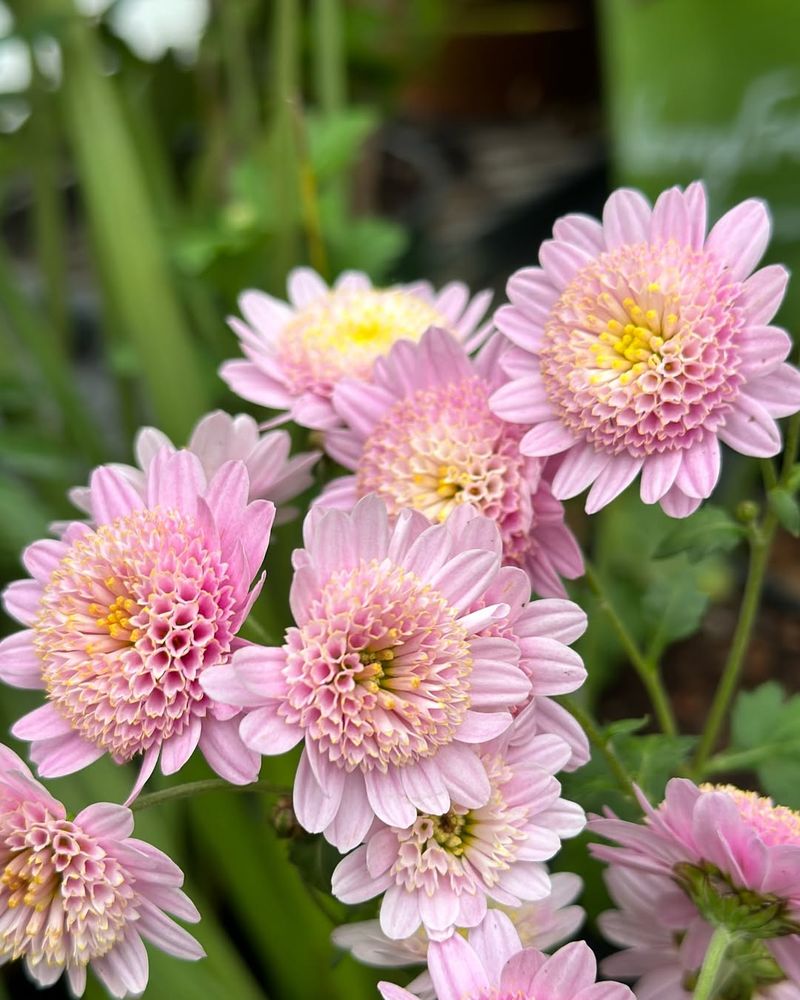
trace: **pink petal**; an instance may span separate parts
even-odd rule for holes
[[[488,801],[491,791],[489,781],[480,758],[465,746],[454,743],[440,748],[434,759],[451,796],[451,800],[469,809],[481,808]]]
[[[493,321],[498,331],[512,343],[524,351],[535,353],[540,349],[543,335],[543,324],[546,319],[536,320],[522,312],[514,305],[503,305],[494,314]]]
[[[655,203],[650,225],[650,238],[652,242],[666,242],[672,239],[681,244],[687,244],[690,239],[690,228],[688,212],[683,194],[677,186],[661,193]]]
[[[431,587],[439,591],[453,608],[460,612],[465,611],[482,596],[498,572],[500,560],[496,552],[476,549],[461,552],[444,564],[429,580]]]
[[[456,739],[465,743],[484,743],[504,733],[511,723],[511,716],[506,712],[489,713],[467,710],[463,721],[456,732]]]
[[[450,804],[450,796],[440,772],[434,761],[424,758],[400,768],[400,775],[404,791],[415,808],[421,812],[436,815],[446,813]]]
[[[285,303],[263,292],[254,290],[248,290],[239,295],[238,304],[245,319],[262,334],[272,334],[277,332],[293,318],[293,310]]]
[[[190,960],[196,960],[205,956],[205,951],[195,938],[144,898],[137,906],[141,915],[136,925],[144,937],[161,950],[175,957]]]
[[[507,383],[490,396],[489,405],[493,412],[509,422],[531,424],[553,420],[554,413],[541,378],[537,375],[532,375]]]
[[[532,948],[527,948],[510,957],[502,972],[500,982],[501,989],[511,994],[517,993],[523,996],[533,996],[533,983],[537,974],[548,959],[546,955]],[[541,994],[549,1000],[571,1000],[571,998],[557,994]]]
[[[391,768],[384,774],[376,770],[367,771],[364,776],[366,791],[370,804],[378,818],[388,825],[403,829],[411,825],[416,819],[416,810],[403,789],[401,779],[396,769]]]
[[[591,445],[578,443],[568,452],[567,452],[553,479],[552,488],[553,495],[560,500],[568,499],[580,493],[595,480],[612,459],[610,455],[595,450]]]
[[[33,630],[21,630],[8,636],[0,642],[0,680],[14,687],[33,689],[43,689],[45,685],[41,673],[41,665],[33,643]]]
[[[719,438],[730,447],[742,454],[760,458],[772,457],[781,451],[781,439],[780,432],[775,422],[763,405],[751,397],[741,394],[734,402],[732,411],[726,417],[725,425],[718,431]]]
[[[642,469],[640,494],[643,502],[647,504],[657,503],[669,490],[672,486],[682,463],[682,452],[677,450],[649,455],[645,460]]]
[[[559,241],[573,244],[588,253],[595,255],[605,250],[605,245],[603,227],[597,220],[587,215],[579,214],[570,214],[559,219],[554,223],[553,230],[554,235]]]
[[[392,882],[392,877],[385,873],[375,878],[369,875],[365,862],[367,847],[362,845],[343,859],[334,870],[331,881],[331,890],[334,896],[341,901],[350,905],[360,903],[370,899],[384,891]]]
[[[246,360],[225,361],[218,370],[218,374],[234,393],[242,398],[263,406],[279,409],[284,409],[290,405],[291,397],[280,382],[264,374],[255,364]]]
[[[69,546],[62,541],[51,539],[43,539],[29,545],[22,553],[22,562],[26,569],[42,586],[47,584],[52,574],[69,550]]]
[[[48,702],[20,718],[11,729],[12,734],[19,739],[28,741],[37,740],[45,740],[68,735],[73,733],[73,728],[71,724],[57,709],[53,703]]]
[[[487,973],[474,950],[462,936],[455,934],[446,941],[442,942],[435,941],[430,944],[428,952],[428,966],[436,991],[438,1000],[462,1000],[469,997],[479,995],[482,991],[488,993],[492,986]]]
[[[762,378],[751,381],[742,390],[743,394],[761,403],[771,417],[778,418],[792,415],[800,409],[800,371],[791,365],[784,363]]]
[[[302,753],[296,774],[293,792],[293,805],[298,820],[303,827],[310,832],[315,833],[323,831],[334,819],[341,803],[346,779],[343,771],[340,772],[341,778],[332,786],[323,790],[314,775],[309,758],[309,752],[307,747]]]
[[[676,486],[688,496],[704,499],[710,496],[719,478],[721,459],[721,454],[718,440],[714,434],[706,434],[697,444],[682,453],[682,462],[675,481]]]
[[[574,245],[556,240],[546,240],[541,244],[539,252],[539,260],[549,279],[558,287],[566,287],[581,269],[594,260],[594,255]]]
[[[586,677],[586,670],[580,656],[567,646],[557,640],[547,637],[535,637],[521,640],[521,648],[524,656],[532,662],[534,694],[549,695],[565,694],[575,690],[583,683]]]
[[[261,766],[261,757],[247,748],[239,735],[239,718],[235,717],[224,721],[207,716],[203,722],[199,745],[200,749],[209,765],[218,775],[233,784],[241,785],[248,784],[256,780]]]
[[[407,890],[403,885],[394,884],[387,889],[381,904],[380,913],[380,923],[381,929],[390,939],[399,940],[409,937],[416,932],[420,925],[420,916],[417,890]]]
[[[489,712],[500,712],[526,699],[531,692],[531,685],[526,675],[516,662],[510,662],[505,659],[490,659],[482,652],[484,642],[491,644],[492,640],[476,639],[472,643],[474,665],[470,680],[470,694],[472,706]]]
[[[741,301],[747,311],[749,325],[762,325],[770,322],[781,305],[789,279],[789,272],[782,265],[769,265],[752,274],[744,281]]]
[[[74,822],[88,833],[97,838],[116,840],[122,840],[128,838],[132,835],[134,827],[133,815],[130,810],[124,806],[104,802],[91,804],[76,815]]]
[[[273,756],[287,752],[299,743],[303,737],[303,730],[298,726],[289,724],[277,713],[278,703],[251,711],[240,721],[239,732],[242,740],[247,747],[260,754]]]
[[[424,892],[419,892],[417,898],[420,916],[423,924],[431,937],[441,938],[452,932],[453,926],[459,918],[460,905],[459,898],[445,880],[441,880],[435,892],[431,896]]]
[[[298,309],[302,309],[328,294],[328,287],[319,275],[312,268],[302,267],[297,267],[290,272],[287,283],[289,298]]]
[[[585,632],[588,622],[586,614],[578,605],[568,600],[552,599],[532,601],[514,627],[518,637],[539,636],[548,636],[563,643],[572,643]]]
[[[39,612],[39,605],[42,594],[42,585],[34,580],[21,580],[10,583],[3,593],[3,605],[7,613],[23,624],[28,625],[34,624]]]
[[[706,241],[705,249],[716,256],[729,270],[733,280],[742,281],[749,276],[762,257],[769,242],[771,227],[770,217],[765,203],[757,199],[748,199],[727,212],[712,228]]]
[[[576,444],[576,438],[573,432],[556,420],[551,420],[537,425],[525,433],[520,442],[520,450],[522,454],[533,457],[547,457],[561,453]]]
[[[595,513],[614,499],[630,484],[639,472],[643,463],[643,459],[621,454],[615,456],[609,461],[598,475],[593,484],[587,497],[585,508],[588,514]]]
[[[751,378],[757,378],[767,374],[779,366],[789,355],[792,345],[791,339],[783,329],[773,326],[750,326],[743,332],[743,341],[738,348],[741,361],[741,370]]]
[[[612,193],[606,202],[603,213],[603,226],[606,248],[610,250],[623,245],[644,242],[648,239],[650,220],[652,211],[650,204],[640,191],[623,188]]]
[[[499,984],[503,967],[510,958],[523,948],[518,932],[508,916],[500,910],[490,908],[481,924],[472,930],[468,941],[475,951],[492,982]]]
[[[99,524],[109,523],[118,517],[124,516],[145,506],[144,499],[128,480],[117,470],[107,465],[95,469],[90,480],[91,503],[93,520]]]
[[[324,831],[325,838],[342,853],[350,851],[362,842],[366,836],[373,821],[374,817],[361,776],[353,774],[345,782],[340,806],[334,818]]]
[[[161,757],[161,770],[164,775],[173,774],[180,770],[193,754],[198,744],[202,728],[202,720],[198,717],[193,715],[189,724],[179,735],[171,737],[162,744]]]
[[[283,675],[283,670],[286,660],[286,653],[282,647],[267,647],[254,644],[242,647],[235,652],[231,661],[239,682],[255,695],[263,699],[282,699],[286,694],[286,681]],[[203,677],[212,671],[204,671]]]
[[[379,991],[383,1000],[419,1000],[416,996],[408,991],[396,985],[383,981],[378,983]]]
[[[174,452],[164,449],[155,457],[148,470],[147,493],[147,503],[149,507],[173,508],[190,516],[195,516],[197,509],[197,499],[206,485],[205,475],[198,457],[192,453],[185,450]]]
[[[672,517],[681,518],[688,517],[699,507],[702,502],[701,498],[692,498],[685,495],[677,486],[673,486],[660,500],[660,504],[665,513]]]
[[[705,188],[702,182],[696,181],[687,186],[684,193],[684,197],[689,215],[690,234],[689,239],[690,245],[697,250],[701,250],[705,242],[707,222],[707,198]]]
[[[531,985],[532,992],[539,996],[571,997],[581,989],[594,983],[596,978],[596,960],[592,951],[585,942],[574,942],[565,946],[548,959],[536,974]]]
[[[386,411],[396,402],[396,398],[388,389],[378,385],[370,385],[346,377],[336,384],[332,399],[333,406],[337,414],[345,424],[350,437],[354,435],[361,441],[367,438]]]
[[[30,750],[30,758],[36,764],[39,775],[44,778],[54,778],[73,773],[87,766],[104,755],[104,751],[75,733],[71,733],[51,739],[46,739],[32,743]]]

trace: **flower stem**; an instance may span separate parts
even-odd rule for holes
[[[717,986],[724,960],[733,936],[725,926],[718,926],[715,930],[708,947],[693,995],[693,1000],[711,1000],[715,995],[715,986]]]
[[[138,798],[131,804],[130,809],[135,812],[168,802],[210,792],[224,790],[235,792],[265,792],[275,794],[289,794],[288,789],[278,788],[267,781],[261,780],[245,785],[234,785],[222,778],[211,778],[185,783],[149,793]]]
[[[658,662],[648,658],[641,649],[613,605],[594,567],[587,562],[585,574],[587,582],[599,601],[630,661],[643,683],[649,696],[660,727],[665,734],[673,736],[677,734],[677,727],[669,698],[661,677]]]
[[[563,696],[558,699],[562,706],[568,710],[584,730],[592,746],[600,753],[623,793],[636,801],[636,796],[633,778],[617,755],[610,740],[602,734],[589,714],[573,699],[567,696]]]

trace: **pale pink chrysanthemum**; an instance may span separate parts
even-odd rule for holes
[[[764,959],[780,976],[800,986],[800,815],[765,798],[730,786],[696,785],[688,780],[674,778],[668,784],[664,801],[656,810],[640,795],[645,817],[644,825],[622,821],[614,817],[593,819],[589,828],[620,846],[590,845],[593,854],[624,870],[655,874],[670,882],[672,888],[660,909],[661,918],[683,924],[684,948],[695,959],[702,954],[713,927],[723,923],[746,942],[753,937],[763,943]],[[749,972],[753,958],[751,954],[741,969]]]
[[[305,267],[291,271],[288,281],[289,304],[257,291],[245,291],[238,302],[245,319],[229,318],[247,359],[224,362],[219,374],[238,396],[261,405],[283,411],[301,426],[322,429],[335,426],[337,419],[330,401],[335,386],[345,375],[369,380],[375,362],[398,340],[418,340],[431,325],[445,327],[471,348],[482,341],[485,331],[476,330],[487,310],[492,293],[482,292],[471,299],[468,288],[459,282],[450,283],[437,293],[426,281],[383,289],[373,288],[367,276],[359,272],[344,272],[330,289],[315,272]]]
[[[321,832],[343,852],[362,842],[375,816],[402,829],[415,821],[418,809],[446,813],[452,798],[473,809],[484,805],[490,796],[489,776],[471,746],[496,737],[511,725],[510,707],[529,696],[530,683],[518,665],[519,651],[509,639],[478,637],[478,632],[510,609],[503,603],[470,610],[492,584],[500,569],[500,543],[494,524],[478,516],[456,530],[446,525],[432,525],[416,511],[404,511],[391,525],[384,502],[372,495],[360,501],[349,515],[337,510],[312,509],[304,524],[305,549],[295,552],[290,601],[296,626],[287,630],[284,648],[247,647],[235,653],[231,665],[207,671],[201,682],[210,695],[252,709],[242,722],[240,732],[249,747],[264,754],[279,754],[305,741],[294,787],[294,807],[301,826],[312,832]]]
[[[144,755],[137,790],[161,758],[161,770],[167,775],[181,768],[198,745],[212,768],[229,781],[243,784],[255,780],[261,761],[239,738],[237,711],[212,699],[199,685],[202,673],[213,666],[227,662],[238,641],[235,636],[262,584],[249,590],[267,549],[275,505],[263,500],[248,502],[249,482],[243,462],[226,462],[208,482],[197,455],[164,447],[148,465],[144,489],[136,489],[122,473],[110,466],[99,467],[91,476],[91,525],[74,521],[59,540],[39,540],[24,551],[23,561],[33,579],[12,583],[4,593],[5,609],[27,628],[0,643],[0,679],[15,686],[44,689],[48,703],[20,719],[11,731],[19,738],[32,741],[31,756],[43,776],[54,777],[76,771],[108,752],[119,763]]]
[[[229,461],[241,461],[246,465],[249,481],[249,500],[271,500],[277,507],[275,524],[284,523],[296,515],[298,509],[285,505],[312,485],[313,477],[311,471],[320,456],[319,452],[303,453],[290,457],[291,437],[285,430],[274,430],[261,434],[257,423],[250,415],[240,414],[234,417],[218,409],[200,419],[192,432],[186,450],[198,455],[207,480],[211,481],[222,465]],[[144,496],[147,480],[146,475],[148,467],[161,449],[177,450],[166,434],[152,427],[144,427],[137,434],[134,449],[138,467],[115,463],[114,468],[127,479]],[[70,491],[70,498],[82,511],[91,512],[91,496],[89,487],[77,487]]]
[[[457,934],[442,942],[431,942],[428,954],[428,965],[437,1000],[635,1000],[628,987],[616,982],[596,982],[596,960],[590,948],[583,942],[568,943],[550,957],[533,948],[524,948],[512,923],[504,913],[492,909],[486,916],[482,924],[471,931],[468,940]],[[378,986],[384,1000],[418,1000],[416,995],[393,984],[382,982]]]
[[[356,904],[384,893],[380,909],[380,927],[392,939],[406,939],[422,926],[430,939],[446,939],[456,928],[477,926],[486,914],[488,900],[511,907],[545,898],[550,892],[550,879],[543,863],[559,851],[562,839],[580,834],[586,820],[579,805],[560,798],[561,786],[554,776],[569,758],[569,749],[560,738],[547,734],[532,737],[524,745],[510,740],[506,736],[474,749],[490,779],[491,794],[484,806],[469,808],[453,798],[448,811],[438,814],[419,809],[412,823],[404,828],[375,823],[363,844],[340,862],[332,876],[332,891],[343,903]]]
[[[579,905],[572,905],[582,890],[582,880],[572,873],[560,872],[550,875],[551,893],[541,900],[524,904],[519,907],[498,907],[512,922],[523,946],[547,951],[572,938],[585,920],[585,911]],[[408,938],[397,940],[386,937],[378,920],[349,923],[336,928],[332,934],[332,941],[339,948],[350,951],[357,960],[369,966],[395,968],[425,964],[429,943],[428,937],[423,928]],[[426,970],[409,983],[409,989],[422,1000],[435,1000],[435,989]]]
[[[638,1000],[691,1000],[714,929],[700,914],[692,902],[669,876],[610,865],[604,874],[610,897],[618,909],[599,914],[598,924],[606,939],[623,950],[603,960],[601,968],[605,975],[632,980]],[[760,940],[747,940],[743,937],[730,951],[725,966],[726,978],[720,995],[760,1000],[800,1000],[800,984],[786,979]]]
[[[561,577],[572,579],[583,574],[583,562],[579,547],[564,520],[564,511],[543,475],[544,462],[520,455],[521,428],[494,415],[487,404],[491,393],[505,381],[498,362],[505,345],[501,337],[494,337],[473,361],[464,348],[448,331],[434,328],[427,331],[417,345],[401,340],[375,365],[371,384],[344,377],[334,389],[332,403],[345,428],[329,430],[324,439],[327,452],[355,474],[332,481],[317,500],[321,505],[350,509],[360,497],[374,491],[385,500],[392,516],[406,507],[417,509],[433,521],[443,522],[458,507],[468,503],[498,524],[503,542],[504,562],[524,567],[536,592],[544,596],[566,596]]]
[[[663,192],[653,207],[637,190],[617,190],[606,202],[602,224],[584,215],[566,216],[554,225],[554,238],[541,245],[538,267],[521,269],[508,282],[510,304],[498,309],[494,323],[515,346],[504,361],[514,380],[494,394],[490,405],[500,417],[531,426],[519,444],[523,454],[536,457],[563,456],[551,487],[559,500],[574,496],[591,485],[585,508],[591,513],[609,503],[641,472],[641,500],[659,503],[670,516],[686,517],[712,492],[720,471],[720,441],[748,456],[767,457],[779,452],[782,440],[775,421],[800,409],[800,372],[784,362],[792,344],[786,332],[769,324],[783,299],[788,273],[777,264],[753,272],[767,245],[771,228],[765,205],[751,198],[730,211],[706,234],[706,193],[700,182]]]
[[[51,986],[65,971],[73,996],[83,995],[89,964],[113,997],[142,994],[148,980],[148,960],[142,937],[169,954],[194,961],[205,955],[198,942],[166,914],[170,913],[186,921],[197,922],[201,917],[182,889],[183,873],[165,854],[143,841],[132,838],[133,816],[128,808],[108,803],[91,804],[70,821],[63,805],[34,780],[27,766],[8,748],[0,744],[0,964],[22,958],[29,976],[41,987]]]

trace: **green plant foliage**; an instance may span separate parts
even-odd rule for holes
[[[655,552],[656,557],[661,558],[683,553],[693,562],[715,553],[730,551],[740,542],[744,535],[744,528],[730,517],[726,511],[714,505],[707,504],[690,517],[676,522],[661,541]]]

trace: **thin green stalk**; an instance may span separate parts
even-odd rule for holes
[[[562,696],[558,700],[573,716],[586,733],[591,744],[603,757],[609,769],[623,793],[635,800],[636,798],[633,778],[617,755],[610,740],[603,736],[590,715],[573,699],[567,696]]]
[[[213,778],[188,782],[139,796],[131,805],[131,810],[135,812],[168,802],[175,801],[214,791],[245,792],[262,792],[274,794],[288,794],[288,790],[275,787],[271,782],[261,780],[245,785],[234,785],[222,778]]]
[[[656,717],[663,732],[668,735],[676,735],[678,731],[668,694],[663,685],[658,662],[648,659],[639,646],[613,605],[594,567],[587,562],[585,574],[587,582],[599,601],[600,606],[608,618],[618,638],[630,661],[648,692]]]
[[[275,69],[270,81],[269,104],[272,110],[272,123],[267,167],[275,178],[277,223],[273,256],[274,275],[284,275],[298,260],[297,225],[299,194],[298,181],[299,171],[294,125],[292,119],[292,105],[300,93],[299,41],[299,17],[298,0],[276,0],[272,44],[272,63]]]
[[[298,160],[301,208],[311,266],[324,278],[328,277],[328,259],[323,234],[320,214],[317,181],[309,154],[305,123],[302,109],[298,101],[292,101],[291,106],[295,143]]]
[[[733,939],[731,932],[725,926],[718,926],[715,930],[706,952],[702,968],[693,995],[694,1000],[711,1000],[715,996],[724,962],[729,947]]]
[[[314,59],[316,94],[320,108],[325,116],[333,116],[342,111],[346,104],[346,54],[342,21],[342,10],[340,0],[315,0],[312,12],[314,33]]]
[[[229,98],[230,120],[234,138],[241,149],[248,149],[259,135],[259,104],[252,67],[248,35],[248,6],[239,0],[217,0],[216,9],[221,31],[223,60]]]

